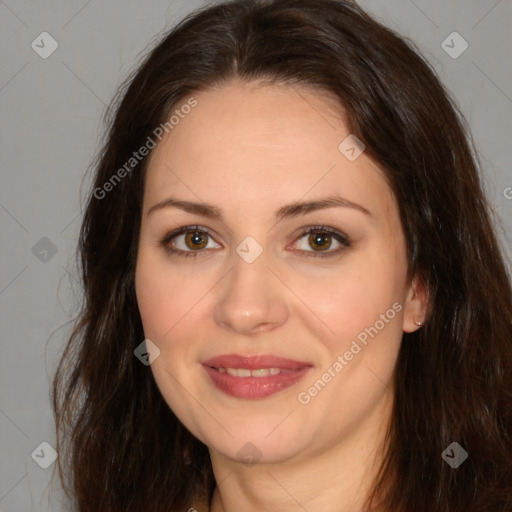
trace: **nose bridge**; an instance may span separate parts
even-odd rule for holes
[[[259,331],[263,329],[272,329],[280,325],[286,320],[287,310],[284,294],[279,289],[279,284],[271,271],[267,267],[271,265],[268,252],[252,237],[247,237],[236,248],[233,258],[233,265],[221,288],[220,296],[215,306],[215,319],[218,324],[235,331],[247,333]]]

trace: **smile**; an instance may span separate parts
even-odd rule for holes
[[[241,356],[233,354],[214,358],[203,362],[202,365],[215,388],[223,393],[237,398],[250,399],[262,399],[275,394],[299,382],[312,367],[310,363],[296,361],[271,355],[255,356]]]

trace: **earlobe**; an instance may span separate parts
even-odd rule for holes
[[[404,314],[403,319],[403,331],[409,333],[414,332],[421,328],[424,324],[427,312],[428,298],[428,289],[425,283],[419,276],[415,276],[413,279],[405,300]]]

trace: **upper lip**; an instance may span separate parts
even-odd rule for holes
[[[244,356],[236,354],[227,354],[208,359],[201,364],[214,368],[222,368],[249,369],[251,370],[267,368],[277,368],[291,370],[296,370],[306,366],[313,366],[309,363],[288,359],[268,354],[253,356]]]

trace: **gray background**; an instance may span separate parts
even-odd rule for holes
[[[120,83],[155,38],[192,10],[206,3],[199,0],[136,1],[56,0],[44,2],[9,0],[0,3],[0,55],[1,167],[0,216],[1,237],[0,300],[2,344],[0,414],[0,512],[64,510],[57,480],[50,481],[55,463],[45,470],[34,460],[48,460],[50,449],[38,446],[45,441],[55,447],[49,385],[81,296],[74,261],[82,205],[91,180],[86,172],[96,151],[103,131],[101,116]],[[469,122],[483,163],[486,192],[503,226],[498,228],[507,254],[512,254],[512,177],[511,173],[512,91],[511,51],[512,7],[511,0],[364,0],[359,3],[390,27],[415,41],[455,96]],[[441,47],[443,41],[455,30],[467,41],[469,48],[455,60]],[[30,46],[34,40],[47,50],[50,42],[40,43],[40,33],[47,32],[58,42],[58,49],[45,60]],[[460,41],[447,39],[452,52],[461,48]]]

